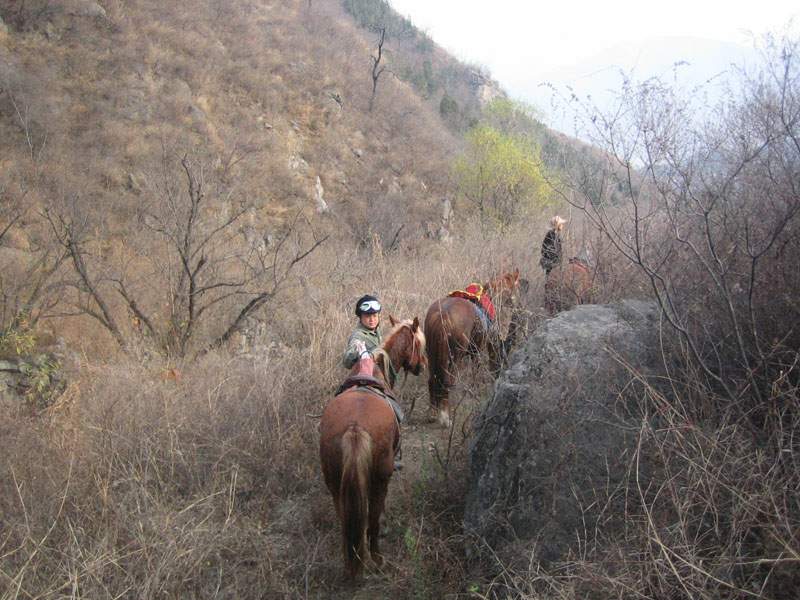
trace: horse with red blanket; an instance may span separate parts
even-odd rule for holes
[[[425,337],[417,319],[397,322],[390,315],[390,322],[395,327],[375,353],[375,360],[368,359],[356,364],[337,394],[324,410],[320,426],[320,455],[323,474],[341,524],[345,567],[350,577],[355,579],[369,555],[379,567],[382,563],[378,545],[380,516],[383,511],[389,480],[393,472],[395,451],[400,441],[400,428],[395,414],[386,397],[391,395],[397,373],[402,369],[418,376],[425,365]],[[364,366],[371,367],[366,374]]]
[[[431,406],[439,411],[439,423],[445,427],[450,427],[449,402],[449,389],[455,384],[455,369],[465,356],[477,356],[484,348],[488,349],[491,369],[496,374],[499,370],[504,347],[496,323],[496,310],[506,304],[513,305],[514,296],[520,284],[519,271],[515,270],[494,279],[483,285],[472,284],[464,290],[458,290],[432,304],[427,313],[424,326],[426,338],[429,369],[428,387]]]

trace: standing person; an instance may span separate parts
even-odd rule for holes
[[[562,239],[561,234],[564,225],[568,222],[557,214],[550,220],[551,227],[544,238],[541,248],[541,253],[540,266],[545,270],[545,276],[547,276],[551,270],[562,262]]]

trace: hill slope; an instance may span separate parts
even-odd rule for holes
[[[436,113],[410,86],[387,73],[380,78],[373,111],[368,110],[372,84],[370,56],[376,41],[369,31],[359,28],[336,1],[317,2],[250,0],[228,4],[208,1],[186,5],[143,0],[130,3],[69,1],[0,4],[0,13],[9,31],[0,38],[0,80],[2,84],[0,124],[5,189],[14,189],[12,182],[28,181],[40,203],[55,193],[40,181],[31,186],[32,178],[43,170],[62,196],[77,191],[103,212],[112,210],[122,217],[134,213],[141,187],[160,172],[164,151],[196,153],[214,169],[213,175],[232,181],[257,200],[256,207],[266,217],[291,207],[312,208],[318,175],[327,202],[335,206],[365,205],[368,198],[398,189],[423,208],[444,189],[442,164],[459,144]]]
[[[105,293],[109,314],[128,309],[166,313],[160,291],[182,285],[169,275],[183,268],[151,219],[182,219],[191,177],[201,191],[200,231],[212,231],[230,221],[213,257],[197,254],[197,264],[214,264],[217,275],[238,272],[225,253],[252,256],[302,222],[316,241],[330,235],[338,248],[411,245],[435,231],[442,199],[452,193],[449,164],[462,145],[460,134],[486,98],[499,92],[492,80],[455,61],[412,27],[402,35],[390,31],[377,70],[373,71],[379,36],[348,4],[338,0],[165,3],[153,0],[117,1],[61,0],[0,3],[0,195],[3,201],[0,264],[21,284],[5,289],[4,325],[68,296],[81,314],[91,314],[111,331],[105,309],[93,312]],[[69,232],[74,232],[93,282],[69,273]],[[57,284],[24,288],[34,271]],[[421,87],[418,73],[435,78]],[[373,74],[386,66],[373,89]],[[377,0],[371,3],[390,12],[388,5]],[[53,292],[50,300],[40,297],[46,288]],[[173,313],[160,318],[184,322]],[[121,300],[132,289],[136,299]]]

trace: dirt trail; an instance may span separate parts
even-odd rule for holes
[[[467,446],[475,416],[485,404],[491,393],[493,381],[488,368],[488,358],[482,354],[479,361],[463,364],[456,378],[458,383],[450,392],[452,428],[447,430],[441,427],[429,405],[426,372],[420,377],[410,376],[396,386],[395,393],[407,416],[401,427],[403,470],[394,473],[390,483],[381,530],[381,550],[386,562],[381,570],[370,569],[355,587],[341,581],[341,561],[338,543],[338,522],[327,537],[332,555],[328,561],[329,571],[339,582],[326,591],[330,598],[366,599],[385,598],[447,597],[460,592],[465,584],[462,573],[440,571],[444,565],[451,564],[457,571],[463,549],[456,540],[462,536],[461,509],[465,487]],[[523,340],[527,332],[526,326],[520,333]],[[451,552],[451,559],[443,558],[447,552]]]
[[[440,574],[426,571],[432,566],[425,563],[424,553],[419,547],[439,543],[437,538],[443,524],[436,521],[441,509],[431,497],[440,486],[445,469],[455,469],[465,452],[465,435],[472,416],[480,403],[479,396],[487,394],[489,380],[473,370],[463,379],[467,384],[456,386],[452,393],[453,405],[451,413],[455,425],[449,430],[443,429],[435,419],[435,413],[430,410],[425,376],[419,378],[409,377],[405,384],[401,383],[395,389],[406,414],[406,419],[402,426],[402,470],[395,472],[390,483],[381,531],[381,549],[385,559],[384,567],[380,570],[369,569],[357,586],[350,586],[339,577],[340,561],[337,528],[328,532],[326,545],[331,553],[327,562],[330,574],[338,581],[325,592],[329,598],[365,599],[417,597],[421,593],[417,586],[423,585],[430,592]],[[449,535],[461,533],[457,526]]]

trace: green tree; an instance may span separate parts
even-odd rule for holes
[[[546,129],[539,119],[536,111],[531,105],[501,96],[493,100],[484,108],[482,117],[484,122],[508,135],[533,140],[541,140],[546,133]]]
[[[508,135],[488,125],[478,125],[466,135],[467,147],[454,163],[454,174],[461,197],[476,207],[485,221],[495,223],[503,229],[519,218],[548,203],[549,195],[537,146],[528,140]]]
[[[458,114],[459,108],[457,101],[452,98],[445,92],[441,99],[439,107],[440,115],[445,119],[449,119]]]

